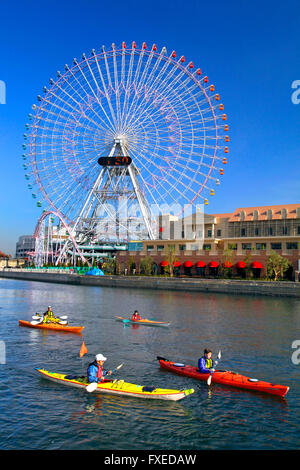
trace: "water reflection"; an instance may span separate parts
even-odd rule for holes
[[[223,449],[269,449],[296,448],[299,444],[300,393],[298,368],[291,363],[290,346],[299,328],[300,300],[212,294],[89,287],[4,280],[0,285],[0,308],[1,332],[7,343],[8,363],[0,371],[0,399],[1,413],[0,440],[2,448],[63,449]],[[100,351],[108,358],[105,365],[110,369],[123,362],[123,368],[114,375],[128,382],[165,388],[194,388],[196,392],[179,402],[158,401],[100,394],[88,394],[84,391],[43,380],[34,371],[35,366],[54,371],[81,375],[85,374],[87,365]],[[161,370],[156,359],[157,354],[173,360],[195,365],[207,346],[215,351],[222,350],[221,367],[273,382],[290,385],[291,389],[285,399],[214,384],[211,388],[197,381]],[[18,319],[30,320],[33,313],[50,304],[57,313],[68,315],[71,323],[85,325],[82,338],[75,335],[18,327]],[[138,309],[146,317],[162,321],[172,321],[169,329],[137,325],[127,326],[115,320],[115,315],[120,315]],[[88,349],[88,353],[81,360],[78,355],[83,338]],[[15,359],[22,357],[22,364]]]

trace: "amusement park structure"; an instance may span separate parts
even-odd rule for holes
[[[159,216],[167,213],[177,215],[184,214],[184,208],[208,203],[208,195],[213,196],[227,161],[229,137],[227,119],[219,94],[199,68],[174,51],[169,54],[164,46],[159,53],[155,43],[149,50],[144,42],[140,48],[133,42],[128,49],[124,42],[118,48],[114,43],[108,51],[103,45],[100,52],[93,50],[89,56],[83,54],[80,60],[74,59],[72,67],[66,64],[63,72],[58,71],[56,79],[49,78],[50,87],[43,87],[43,96],[39,95],[26,125],[23,147],[23,165],[28,186],[39,207],[45,206],[35,229],[36,248],[30,255],[38,266],[47,263],[89,263],[107,255],[108,245],[112,250],[125,249],[130,240],[158,239],[159,233]]]

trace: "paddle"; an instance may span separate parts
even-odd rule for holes
[[[31,321],[32,326],[33,325],[36,325],[43,322],[44,315],[42,314],[37,313],[37,314],[32,316],[32,319],[35,321]],[[57,317],[58,321],[57,323],[61,325],[66,325],[68,324],[67,320],[68,316],[67,315],[63,315],[65,316]]]
[[[211,372],[211,373],[207,380],[207,385],[210,386],[211,384],[213,372]],[[221,358],[221,351],[219,351],[218,356],[217,356],[220,361]],[[217,360],[216,359],[215,366],[217,365],[219,361]]]
[[[90,393],[96,390],[97,389],[98,383],[96,382],[92,382],[86,387],[86,391]],[[123,365],[123,363],[122,363],[111,371],[111,374],[117,370],[119,370]]]

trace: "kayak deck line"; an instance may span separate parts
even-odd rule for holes
[[[105,379],[104,381],[98,384],[95,393],[106,393],[141,398],[159,399],[175,401],[182,399],[191,394],[194,393],[194,389],[177,390],[169,389],[164,389],[139,385],[128,383],[121,379]],[[72,377],[67,375],[48,371],[44,369],[37,368],[36,371],[42,375],[42,377],[61,384],[75,387],[85,389],[89,383],[86,377],[84,378],[80,377],[76,378],[66,378],[68,377]]]
[[[56,323],[40,323],[35,325],[28,321],[23,320],[19,320],[19,326],[30,327],[28,328],[46,329],[54,331],[66,332],[79,333],[84,329],[84,326],[60,325],[62,324]]]
[[[128,318],[119,316],[115,316],[116,320],[119,321],[120,321],[133,324],[139,324],[147,326],[159,326],[168,327],[170,324],[170,322],[163,322],[152,320],[145,319],[139,320],[132,320]]]
[[[222,370],[216,369],[212,376],[212,383],[216,383],[242,389],[260,392],[278,396],[283,398],[289,390],[288,386],[271,383],[261,380],[251,378],[232,371]],[[158,356],[157,359],[162,368],[180,375],[185,376],[199,380],[206,381],[210,377],[210,373],[203,373],[199,372],[197,367],[181,364],[176,365],[177,363],[170,361]]]

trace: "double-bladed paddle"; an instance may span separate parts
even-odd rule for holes
[[[96,390],[97,389],[98,383],[96,382],[92,382],[86,387],[86,391],[90,393]],[[111,374],[117,370],[119,370],[123,365],[123,363],[122,363],[111,371]]]
[[[211,385],[212,377],[214,371],[213,370],[210,374],[210,375],[207,380],[207,385],[209,386]],[[218,356],[217,356],[220,361],[221,358],[221,351],[219,351]],[[216,359],[215,366],[217,365],[219,361],[217,360]]]

